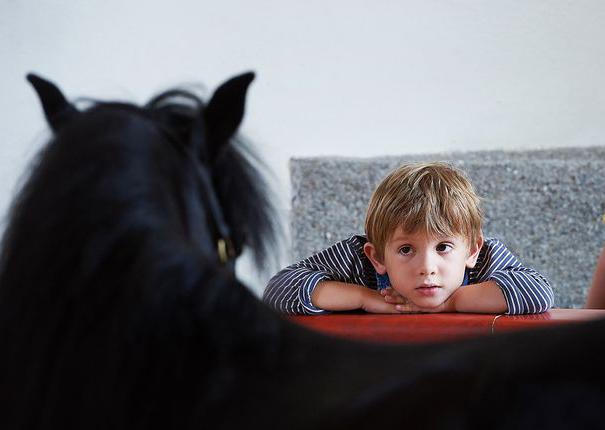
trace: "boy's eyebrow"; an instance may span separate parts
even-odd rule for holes
[[[460,240],[462,241],[467,240],[461,235],[444,235],[442,236],[438,235],[433,236],[429,236],[430,239],[437,241],[456,240]],[[393,234],[389,240],[389,242],[409,241],[411,242],[413,241],[411,237],[414,233],[404,233],[402,234]]]

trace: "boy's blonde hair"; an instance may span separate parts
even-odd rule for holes
[[[471,244],[477,242],[481,235],[483,212],[480,206],[480,200],[465,173],[445,162],[405,164],[393,171],[383,179],[374,192],[370,200],[365,221],[365,228],[368,241],[374,245],[379,259],[383,259],[386,243],[397,228],[401,227],[406,233],[413,233],[420,230],[431,236],[462,236]]]

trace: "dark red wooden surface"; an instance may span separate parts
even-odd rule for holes
[[[512,316],[488,314],[464,314],[460,313],[440,314],[413,314],[391,315],[365,314],[339,314],[287,317],[293,322],[329,335],[358,340],[395,343],[412,343],[432,341],[444,341],[491,335],[507,331],[543,327],[580,322],[605,317],[605,310],[565,309],[553,309],[548,312],[536,315]]]
[[[596,319],[605,318],[605,310],[587,309],[553,309],[548,312],[533,315],[513,316],[500,316],[495,319],[494,324],[494,332],[498,332],[529,328],[546,327],[560,324],[577,323]]]

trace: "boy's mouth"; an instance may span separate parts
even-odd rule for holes
[[[441,288],[440,286],[430,284],[432,285],[422,285],[416,288],[416,291],[421,295],[425,296],[429,296],[429,297],[437,294]]]

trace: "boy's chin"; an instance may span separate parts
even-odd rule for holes
[[[417,299],[412,302],[414,305],[425,310],[429,311],[432,309],[436,308],[442,304],[444,300],[432,299]]]
[[[445,290],[441,290],[430,296],[416,295],[413,299],[407,298],[416,306],[428,310],[441,306],[447,298],[447,294]]]

